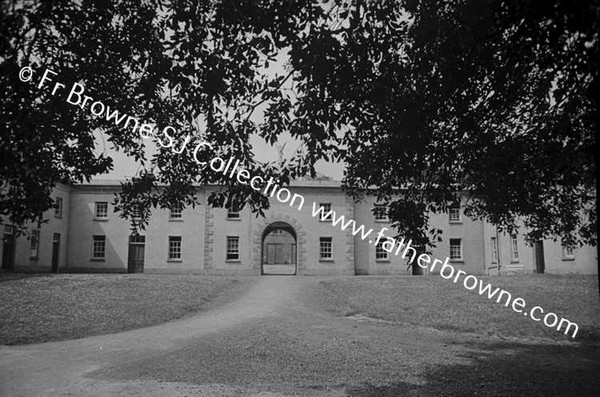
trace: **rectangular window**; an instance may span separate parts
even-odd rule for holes
[[[331,260],[332,258],[332,237],[320,237],[320,259],[323,260]]]
[[[240,219],[240,211],[236,208],[229,208],[227,214],[227,219],[231,220],[235,220]]]
[[[453,260],[461,260],[463,259],[462,252],[462,244],[461,239],[451,239],[449,240],[450,244],[450,259]]]
[[[511,235],[511,261],[515,262],[519,261],[518,244],[517,236],[518,235],[515,234]]]
[[[59,197],[56,197],[54,205],[54,216],[57,218],[62,218],[63,204],[63,199]]]
[[[379,241],[376,246],[376,251],[375,249],[376,256],[376,260],[386,260],[390,257],[388,257],[388,253],[387,251],[383,249],[383,242],[381,241]]]
[[[461,212],[460,207],[456,206],[449,208],[449,222],[452,223],[460,223],[461,221]]]
[[[497,238],[495,237],[491,237],[491,244],[492,262],[498,263],[498,247]]]
[[[323,212],[321,213],[321,217],[320,221],[324,222],[327,221],[331,221],[332,217],[330,213],[332,204],[330,203],[319,203],[319,205],[322,209],[323,207]]]
[[[32,231],[30,243],[30,256],[33,258],[38,258],[39,254],[39,246],[40,230],[37,229]]]
[[[226,257],[227,260],[239,260],[240,257],[239,252],[239,236],[227,236]]]
[[[173,205],[173,206],[170,210],[169,218],[172,219],[182,219],[182,206],[180,205]]]
[[[375,220],[381,222],[387,222],[388,220],[387,210],[387,206],[383,204],[377,204],[375,205],[374,214]]]
[[[138,235],[130,235],[130,239],[129,240],[130,244],[144,244],[145,242],[145,236],[137,234]]]
[[[574,260],[575,256],[574,255],[574,249],[571,247],[563,245],[562,248],[562,259],[565,260]]]
[[[108,202],[96,202],[95,205],[95,218],[98,219],[107,219],[108,217]]]
[[[93,236],[92,247],[92,259],[105,259],[106,241],[106,237],[103,235],[95,235]]]
[[[168,260],[181,260],[182,244],[182,240],[181,236],[169,236],[169,241]]]

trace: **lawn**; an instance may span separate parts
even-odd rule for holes
[[[320,280],[321,289],[315,298],[329,311],[341,316],[363,316],[404,324],[485,336],[531,338],[547,338],[566,341],[572,338],[518,313],[507,307],[478,294],[477,290],[469,291],[462,285],[437,277],[361,277]],[[541,306],[545,313],[552,312],[578,324],[579,328],[575,341],[600,341],[600,308],[597,276],[581,276],[525,275],[519,276],[481,277],[486,282],[510,292],[513,299],[520,297],[524,299],[528,307]]]
[[[201,311],[216,297],[241,288],[244,281],[229,277],[213,277],[189,275],[149,275],[131,274],[109,275],[99,274],[25,275],[5,273],[0,279],[0,344],[11,345],[63,340],[122,331],[153,325],[180,318]]]
[[[283,309],[272,311],[272,316],[256,318],[239,325],[211,333],[168,351],[158,351],[144,358],[103,368],[93,375],[97,378],[130,382],[142,379],[199,386],[205,395],[190,389],[188,395],[230,396],[255,395],[268,391],[274,395],[375,397],[391,396],[597,396],[600,389],[600,340],[598,291],[596,277],[528,275],[522,276],[484,278],[489,282],[525,299],[530,307],[537,305],[577,322],[580,327],[580,335],[575,340],[500,305],[439,277],[289,277],[289,288],[282,290]]]
[[[204,309],[217,297],[239,290],[249,281],[228,277],[213,277],[190,275],[112,275],[91,274],[35,275],[1,274],[0,283],[0,344],[22,344],[62,340],[123,331],[157,324],[189,315]],[[395,323],[487,337],[548,338],[558,341],[574,341],[570,337],[521,315],[506,307],[450,281],[435,277],[368,277],[326,278],[319,280],[312,300],[319,306],[339,316],[379,319]],[[572,276],[526,275],[527,276],[481,277],[487,282],[525,300],[529,308],[536,305],[578,324],[579,331],[575,341],[600,341],[600,308],[596,276]]]

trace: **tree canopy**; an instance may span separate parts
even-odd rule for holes
[[[79,182],[112,169],[112,160],[97,137],[139,160],[144,169],[125,184],[117,202],[120,213],[128,218],[136,205],[143,209],[142,225],[148,220],[150,208],[195,203],[195,185],[213,183],[224,186],[208,199],[215,206],[243,203],[260,215],[269,201],[259,192],[196,163],[192,151],[199,142],[210,142],[212,149],[202,150],[198,157],[207,160],[219,154],[236,156],[252,173],[286,182],[315,173],[316,161],[334,159],[345,162],[344,187],[357,198],[370,190],[389,203],[390,217],[400,233],[423,245],[432,244],[439,232],[430,227],[428,216],[462,201],[470,217],[483,218],[510,232],[522,218],[530,238],[559,237],[569,244],[596,243],[596,163],[594,157],[598,83],[599,1],[528,0],[384,1],[353,0],[303,1],[99,1],[72,2],[4,1],[0,24],[0,89],[4,98],[0,106],[2,123],[0,213],[16,224],[39,219],[52,204],[50,193],[56,181]],[[90,96],[117,110],[156,124],[157,132],[170,125],[172,141],[159,132],[146,141],[136,132],[66,102],[63,96],[19,79],[19,70],[30,65],[37,79],[50,68],[67,87],[80,82]],[[301,142],[303,148],[284,162],[262,164],[254,158],[251,138],[258,135],[273,145],[286,135]],[[151,142],[157,149],[148,157],[142,149]],[[286,66],[274,74],[273,66],[283,57]]]

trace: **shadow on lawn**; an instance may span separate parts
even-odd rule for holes
[[[425,385],[417,385],[403,382],[382,386],[368,385],[349,388],[345,391],[350,397],[431,396],[598,396],[600,391],[600,344],[583,342],[571,345],[523,344],[509,343],[477,344],[466,346],[470,349],[462,356],[471,361],[471,364],[441,365],[429,368],[422,375]]]

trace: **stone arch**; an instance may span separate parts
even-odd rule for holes
[[[262,248],[264,233],[269,227],[269,225],[280,222],[290,225],[294,229],[296,240],[296,267],[298,275],[304,274],[306,267],[306,232],[299,222],[294,218],[285,214],[272,214],[260,219],[255,230],[254,230],[252,238],[252,258],[253,268],[257,274],[261,274],[262,258]]]

